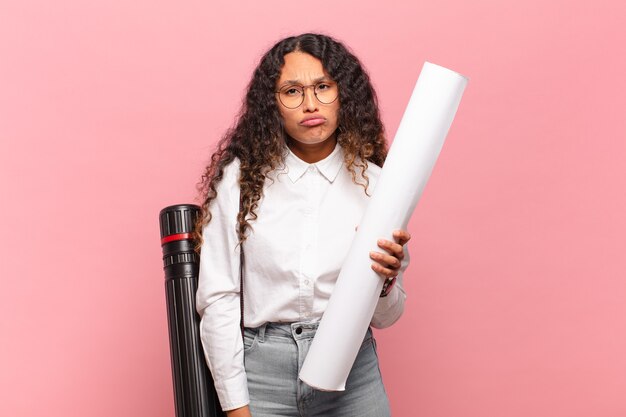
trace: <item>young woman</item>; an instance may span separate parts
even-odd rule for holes
[[[368,77],[358,60],[342,44],[325,35],[304,34],[281,40],[263,56],[249,84],[244,105],[235,126],[221,140],[202,178],[203,212],[196,226],[201,254],[197,308],[201,318],[201,336],[206,357],[222,407],[229,416],[389,416],[389,406],[381,378],[371,328],[367,333],[347,382],[345,392],[324,392],[315,390],[298,380],[298,374],[331,294],[339,272],[386,157],[386,143],[375,94]],[[408,264],[404,246],[411,237],[405,230],[393,231],[395,241],[379,240],[380,252],[371,252],[372,268],[385,282],[371,325],[379,329],[392,325],[403,312],[405,296],[400,275]],[[244,338],[240,326],[241,294],[243,299]],[[244,278],[243,292],[240,287],[240,272]],[[242,271],[240,253],[245,255]]]

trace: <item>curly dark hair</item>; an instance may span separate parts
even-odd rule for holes
[[[201,213],[195,225],[195,235],[198,251],[202,243],[202,228],[211,221],[210,204],[217,195],[216,186],[222,180],[225,167],[238,157],[240,163],[240,174],[239,181],[242,205],[237,217],[239,243],[243,242],[250,227],[249,221],[257,218],[256,210],[263,195],[263,188],[268,172],[282,165],[285,156],[286,136],[275,93],[277,82],[280,76],[286,54],[296,51],[307,53],[320,60],[325,70],[338,85],[340,106],[338,118],[337,142],[344,150],[346,167],[351,174],[354,182],[363,186],[366,193],[369,182],[365,172],[369,161],[382,167],[387,154],[387,147],[376,96],[368,75],[357,58],[341,43],[326,35],[307,33],[297,36],[285,38],[274,45],[261,59],[247,88],[246,96],[234,127],[228,130],[219,142],[198,184],[198,189],[203,200]],[[355,168],[359,168],[364,183],[359,182]]]

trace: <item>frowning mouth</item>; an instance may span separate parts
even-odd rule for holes
[[[300,123],[300,125],[310,127],[317,126],[325,123],[326,119],[322,117],[318,116],[314,116],[316,117],[311,117],[303,119]]]

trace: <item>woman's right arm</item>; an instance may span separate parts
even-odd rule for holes
[[[222,409],[244,412],[249,401],[245,369],[243,363],[243,346],[240,327],[239,274],[240,255],[236,230],[236,219],[239,208],[239,164],[236,160],[225,168],[223,179],[217,186],[217,196],[212,202],[210,208],[212,219],[203,231],[203,244],[201,248],[198,288],[196,295],[197,311],[201,317],[200,334],[207,364],[211,372]]]

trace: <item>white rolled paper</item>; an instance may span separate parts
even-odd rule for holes
[[[299,378],[312,387],[326,391],[345,391],[345,384],[375,310],[384,281],[371,268],[370,250],[379,250],[376,244],[378,238],[392,239],[392,230],[405,229],[432,171],[453,120],[468,80],[464,76],[443,67],[426,62],[423,67],[387,157],[385,164],[338,278],[336,285],[300,373]]]

